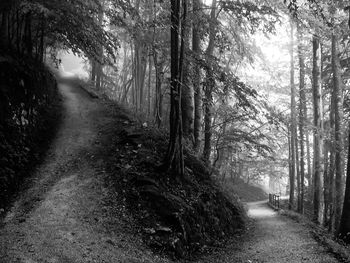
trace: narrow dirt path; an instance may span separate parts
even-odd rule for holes
[[[254,221],[250,230],[249,228],[247,233],[239,239],[236,239],[234,244],[225,249],[225,252],[221,251],[209,256],[205,259],[199,262],[220,262],[268,263],[298,263],[302,262],[325,263],[335,263],[339,261],[332,255],[327,253],[326,249],[319,244],[312,236],[309,230],[304,226],[286,217],[280,215],[269,207],[266,201],[259,201],[261,202],[248,203],[248,214]]]
[[[100,143],[113,121],[113,117],[99,100],[92,99],[89,95],[70,80],[65,80],[59,85],[59,89],[62,94],[65,112],[62,124],[57,136],[42,165],[38,167],[27,190],[22,193],[0,225],[0,263],[9,263],[16,262],[27,263],[46,262],[50,263],[91,262],[167,262],[152,254],[142,243],[139,237],[135,236],[135,231],[123,205],[114,200],[118,199],[117,194],[104,185],[104,176],[103,157],[96,157],[95,153],[102,147]]]

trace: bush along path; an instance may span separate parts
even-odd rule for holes
[[[21,181],[25,179],[26,175],[34,163],[40,162],[47,146],[54,136],[57,123],[60,117],[60,99],[58,95],[56,81],[54,77],[49,70],[42,65],[27,58],[17,59],[8,55],[4,56],[0,54],[0,217],[9,203],[13,194],[17,191]]]

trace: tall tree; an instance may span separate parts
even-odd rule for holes
[[[203,158],[208,165],[210,162],[211,147],[212,133],[212,113],[213,93],[215,82],[214,74],[213,70],[213,54],[215,46],[215,41],[217,22],[216,14],[217,4],[217,0],[212,1],[211,9],[209,27],[209,42],[205,53],[207,66],[206,69],[206,78],[204,86],[204,113],[205,111],[204,120],[204,141]]]
[[[300,196],[298,200],[298,211],[302,213],[303,211],[304,198],[305,172],[305,161],[306,157],[305,152],[305,128],[307,116],[306,98],[305,85],[305,62],[304,55],[303,36],[303,32],[300,24],[298,21],[297,26],[298,48],[299,70],[299,121],[300,143]]]
[[[292,19],[290,21],[291,31],[290,35],[291,39],[290,46],[290,77],[291,99],[291,138],[290,142],[291,146],[290,148],[291,152],[291,163],[290,186],[289,209],[292,209],[294,205],[294,196],[296,168],[296,135],[297,137],[296,130],[297,126],[296,121],[296,89],[294,81],[294,51],[293,53],[294,47],[294,27]]]
[[[345,194],[342,213],[341,220],[339,226],[338,232],[337,233],[339,237],[343,239],[346,243],[350,244],[350,128],[349,130],[348,150],[347,167],[346,186],[345,190]]]
[[[183,133],[185,138],[193,138],[194,111],[194,91],[192,83],[190,83],[190,77],[189,73],[190,67],[190,60],[188,59],[190,51],[190,34],[191,24],[188,20],[184,21],[183,20],[184,36],[185,37],[184,42],[185,44],[184,51],[186,55],[184,58],[182,84],[182,96],[181,107],[182,115]],[[189,3],[192,1],[188,1]],[[186,7],[189,8],[191,7]]]
[[[193,130],[194,140],[194,148],[197,153],[200,147],[200,143],[201,141],[200,136],[202,121],[202,92],[200,82],[201,78],[200,74],[201,74],[199,63],[193,63],[193,77],[194,99],[194,126]],[[201,52],[200,45],[200,33],[199,29],[200,25],[199,20],[201,4],[201,0],[193,0],[193,12],[195,19],[193,20],[192,31],[192,50],[194,54],[195,58],[199,60],[199,56]]]
[[[334,134],[335,142],[335,198],[334,202],[335,212],[335,218],[336,228],[340,221],[342,205],[343,197],[343,153],[343,135],[342,131],[343,109],[343,93],[342,89],[343,83],[342,84],[339,56],[338,39],[335,33],[333,32],[331,41],[332,43],[331,53],[332,59],[333,88],[334,106],[334,128],[335,136]]]
[[[322,67],[321,62],[321,47],[320,40],[318,35],[314,34],[312,39],[313,47],[313,57],[312,78],[313,100],[314,122],[314,161],[313,192],[313,220],[318,223],[322,223],[323,204],[322,200],[323,196],[322,194],[323,184],[323,117],[322,92],[321,71]]]
[[[103,47],[101,44],[98,49],[98,61],[93,61],[93,63],[92,67],[95,72],[95,85],[97,90],[100,90],[102,85],[103,77]],[[104,8],[105,0],[101,1],[101,6],[99,9],[97,21],[98,25],[101,27],[103,26]]]
[[[183,8],[183,13],[182,18],[185,22],[187,13],[187,7],[186,0],[181,1],[173,0],[171,2],[171,74],[170,101],[171,105],[170,114],[170,135],[167,153],[165,157],[164,164],[166,169],[172,168],[174,174],[182,176],[184,175],[184,166],[183,147],[182,143],[183,138],[182,129],[181,99],[182,93],[182,76],[184,53],[184,33],[185,29],[180,19],[181,5]],[[180,46],[179,39],[181,36],[181,44]]]

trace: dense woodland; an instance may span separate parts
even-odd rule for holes
[[[27,58],[40,63],[51,61],[59,63],[58,53],[62,50],[69,50],[84,58],[93,88],[111,99],[129,106],[145,124],[169,131],[169,139],[161,169],[170,172],[174,178],[187,176],[184,161],[185,153],[190,152],[202,159],[210,169],[212,176],[220,180],[241,180],[258,182],[269,177],[271,190],[289,193],[289,208],[309,216],[336,236],[350,242],[350,147],[348,118],[349,110],[349,22],[348,7],[341,1],[281,1],[177,0],[166,1],[80,0],[71,1],[65,0],[18,0],[0,2],[0,48],[4,54]],[[287,65],[274,65],[262,73],[274,77],[270,79],[253,80],[246,71],[256,71],[251,66],[258,61],[264,65],[259,44],[255,37],[279,34],[281,26],[288,34],[284,46],[289,56]],[[288,107],[284,108],[277,102],[270,102],[266,97],[270,92],[279,97],[288,96]]]

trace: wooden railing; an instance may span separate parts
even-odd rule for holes
[[[269,197],[269,201],[270,207],[271,205],[274,209],[279,210],[280,208],[280,195],[276,194],[271,194],[270,192]]]

